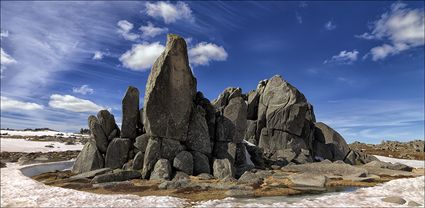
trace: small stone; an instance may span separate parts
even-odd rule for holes
[[[403,198],[395,196],[389,196],[391,197],[386,197],[381,199],[382,201],[390,203],[399,204],[401,205],[406,203],[406,199],[405,201]]]

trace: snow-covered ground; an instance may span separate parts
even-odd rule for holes
[[[69,137],[74,136],[83,137],[87,137],[88,135],[77,134],[66,132],[61,132],[48,130],[42,131],[32,131],[14,130],[0,130],[0,132],[2,135],[7,133],[7,135],[16,136],[54,136]]]
[[[103,195],[56,187],[48,186],[33,180],[27,177],[49,171],[67,169],[71,167],[72,162],[66,161],[61,162],[22,166],[15,164],[10,164],[5,168],[1,169],[1,207],[7,207],[11,206],[20,207],[32,207],[36,206],[49,207],[57,207],[70,206],[79,207],[83,206],[88,207],[179,207],[191,206],[185,200],[173,197],[165,197],[155,196],[141,197],[133,195]],[[398,204],[392,204],[380,201],[383,197],[392,196],[399,196],[409,201],[414,201],[423,204],[425,199],[424,186],[425,176],[415,178],[394,180],[374,187],[362,188],[350,192],[330,193],[318,195],[312,195],[292,197],[283,196],[279,197],[268,197],[248,199],[242,199],[228,198],[221,200],[210,200],[194,204],[194,206],[203,207],[283,207],[291,206],[292,207],[384,207],[395,206]],[[417,167],[424,161],[403,160],[390,158],[390,162],[398,162]],[[386,162],[389,158],[381,158]],[[407,206],[407,203],[401,206]]]
[[[396,162],[400,163],[416,168],[425,168],[425,161],[421,160],[412,160],[402,159],[392,158],[383,156],[373,155],[376,157],[380,160],[385,162],[396,163]]]
[[[211,200],[197,204],[196,207],[289,207],[287,206],[294,207],[386,207],[397,206],[397,205],[381,201],[382,198],[390,196],[398,196],[403,198],[407,201],[414,201],[423,204],[425,199],[424,196],[424,182],[425,176],[407,179],[398,179],[373,187],[358,189],[352,192],[346,192],[330,194],[326,194],[323,196],[319,196],[297,197],[300,199],[295,202],[289,197],[284,196],[280,197],[270,197],[263,199],[239,199],[227,198],[223,200]],[[399,205],[398,206],[407,207],[407,203],[404,205]]]
[[[65,143],[58,142],[44,141],[28,141],[23,139],[19,139],[1,138],[0,141],[1,145],[0,147],[0,151],[17,152],[49,152],[58,151],[77,150],[81,150],[83,147],[83,145],[78,143],[79,144],[71,145],[65,145]],[[47,145],[53,145],[53,148],[48,147],[44,147]]]
[[[24,175],[21,171],[22,167],[15,164],[8,164],[8,167],[1,169],[1,207],[182,207],[188,204],[182,199],[171,197],[163,197],[155,196],[141,197],[133,195],[104,195],[85,192],[75,190],[49,186],[33,180]],[[39,170],[44,167],[49,170],[53,170],[56,164],[58,169],[66,168],[65,162],[57,162],[59,163],[41,164],[28,166],[24,167],[24,172],[32,175],[31,169],[37,166]]]

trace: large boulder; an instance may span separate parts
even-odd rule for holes
[[[93,115],[90,115],[88,118],[88,125],[91,132],[92,138],[94,139],[97,149],[102,153],[106,153],[106,152],[108,145],[108,139],[102,128],[102,126],[99,121],[97,117]]]
[[[189,175],[193,175],[193,158],[191,153],[186,151],[182,151],[175,157],[173,163],[173,167]]]
[[[193,161],[193,173],[194,175],[198,175],[204,173],[210,173],[210,166],[208,157],[202,153],[201,153],[197,151],[192,151]]]
[[[154,137],[150,138],[147,145],[145,154],[144,155],[144,159],[142,173],[142,177],[146,179],[147,178],[149,178],[151,172],[155,164],[159,158],[160,157],[161,145],[161,140],[158,138],[152,138]]]
[[[128,152],[130,151],[131,143],[130,139],[126,138],[115,138],[109,145],[106,153],[105,162],[105,167],[112,168],[112,169],[116,168],[120,168],[127,162],[128,158]]]
[[[277,150],[286,149],[291,149],[298,154],[300,153],[301,149],[311,149],[312,144],[315,118],[312,106],[307,101],[303,94],[290,84],[279,76],[273,76],[267,83],[259,99],[258,108],[256,137],[259,142],[259,146],[264,149],[264,153],[271,159],[276,158],[275,154]]]
[[[233,164],[234,164],[236,156],[236,154],[237,144],[236,144],[232,142],[215,142],[214,145],[214,152],[213,154],[215,158],[220,159],[229,159],[229,161]]]
[[[316,152],[315,156],[321,157],[324,159],[328,159],[332,161],[340,160],[344,160],[350,150],[349,146],[341,135],[330,127],[325,124],[321,122],[317,122],[315,125],[314,138],[315,146],[317,150],[313,149],[313,152]],[[332,155],[330,158],[329,151]],[[327,148],[323,148],[324,145]]]
[[[179,153],[184,150],[185,150],[185,146],[182,145],[179,141],[171,139],[163,138],[161,144],[161,158],[164,158],[170,160],[168,161],[173,161],[174,157]]]
[[[105,135],[108,139],[108,141],[109,141],[118,136],[119,136],[119,130],[115,122],[115,119],[113,115],[107,110],[100,110],[97,115],[98,121]]]
[[[159,159],[155,164],[154,169],[150,177],[151,180],[170,180],[171,178],[171,167],[169,161],[166,159]]]
[[[220,179],[230,178],[234,178],[235,174],[235,170],[233,164],[227,159],[215,159],[213,165],[213,174],[215,178]]]
[[[146,91],[144,99],[143,122],[147,134],[154,136],[173,139],[183,141],[187,140],[187,135],[194,97],[196,93],[196,81],[189,66],[186,42],[180,36],[169,34],[167,37],[167,42],[165,50],[155,62],[151,70],[146,86]]]
[[[189,125],[188,138],[186,142],[186,147],[190,150],[195,150],[201,152],[205,154],[210,154],[212,150],[211,149],[210,139],[208,126],[205,117],[205,111],[201,106],[197,106],[192,112],[192,114]]]
[[[137,150],[143,153],[145,153],[149,138],[150,138],[149,135],[145,134],[144,134],[142,135],[141,135],[137,137],[136,137],[135,141],[134,146]]]
[[[72,169],[72,173],[77,174],[94,170],[99,169],[104,167],[104,160],[101,154],[98,150],[96,146],[93,141],[88,141],[84,146],[82,150],[78,156],[74,164]]]
[[[139,116],[139,93],[138,89],[132,86],[129,86],[122,101],[122,120],[121,137],[124,138],[136,139],[138,132],[138,125],[140,117]]]
[[[216,140],[221,141],[230,141],[236,143],[240,143],[244,138],[245,133],[247,124],[247,106],[245,101],[242,96],[242,92],[240,88],[226,88],[213,103],[215,107],[220,113],[219,117],[216,120]]]

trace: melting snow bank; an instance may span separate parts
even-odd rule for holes
[[[30,141],[22,139],[21,139],[0,138],[1,147],[1,151],[16,152],[49,152],[73,150],[81,150],[84,146],[81,144],[69,145],[65,145],[65,143],[50,141]],[[47,147],[45,146],[48,145],[53,145],[53,148]]]
[[[180,207],[187,206],[185,200],[173,197],[165,197],[153,196],[141,197],[133,195],[103,195],[62,188],[49,186],[43,184],[25,176],[24,173],[30,176],[38,173],[68,168],[73,163],[69,161],[26,166],[23,167],[16,164],[8,164],[8,167],[1,169],[1,207],[88,207]]]
[[[390,196],[398,196],[403,198],[407,201],[413,201],[423,203],[425,199],[424,194],[424,182],[425,176],[407,179],[397,179],[374,187],[362,188],[355,190],[357,191],[304,197],[297,197],[300,199],[294,202],[293,198],[287,196],[277,197],[268,197],[270,200],[252,199],[242,199],[227,198],[223,200],[212,200],[196,204],[195,207],[289,207],[287,206],[296,207],[379,207],[402,206],[407,206],[407,203],[403,205],[388,203],[381,201],[382,198]]]
[[[425,168],[425,161],[417,160],[413,160],[401,159],[386,157],[385,156],[373,155],[376,157],[380,160],[384,162],[387,162],[396,163],[396,162],[404,164],[414,168]]]

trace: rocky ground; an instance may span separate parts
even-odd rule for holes
[[[18,152],[0,152],[0,156],[1,166],[2,168],[6,166],[5,162],[6,163],[15,163],[15,162],[21,165],[50,162],[62,161],[74,159],[77,157],[80,151],[76,151],[68,150],[69,151],[53,152],[34,152],[30,153]]]
[[[355,142],[351,144],[349,144],[350,148],[354,149],[361,152],[372,155],[378,155],[395,158],[406,159],[425,160],[425,144],[424,140],[416,140],[407,142],[391,141],[384,141],[380,144],[367,144],[359,142]]]
[[[248,197],[279,196],[318,193],[328,192],[351,187],[369,187],[398,178],[408,178],[424,175],[424,169],[416,169],[400,164],[394,164],[377,161],[373,161],[364,165],[354,166],[346,164],[340,161],[332,162],[327,160],[322,162],[287,166],[274,170],[259,170],[255,169],[245,172],[238,180],[230,178],[220,180],[209,174],[201,174],[197,176],[190,176],[182,172],[175,173],[172,180],[146,180],[140,179],[140,172],[135,171],[105,168],[76,175],[68,171],[61,171],[44,173],[31,178],[49,185],[102,194],[132,194],[140,196],[173,196],[187,199],[192,202],[216,199],[222,199],[226,197]]]

